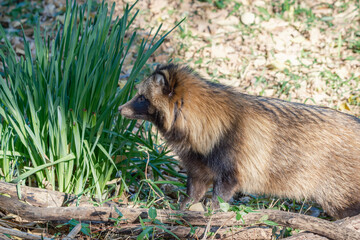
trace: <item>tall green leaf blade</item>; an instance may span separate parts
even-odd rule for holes
[[[69,156],[65,156],[65,157],[51,163],[44,164],[40,166],[33,168],[33,169],[22,174],[17,178],[12,181],[12,183],[17,183],[22,180],[39,171],[51,166],[64,162],[69,161],[75,158],[76,157],[72,154],[67,155]]]

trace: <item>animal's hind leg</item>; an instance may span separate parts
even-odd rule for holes
[[[342,200],[343,202],[338,203],[340,202],[330,201],[334,198],[328,198],[331,200],[329,200],[325,198],[318,198],[320,199],[315,199],[322,207],[325,211],[328,214],[336,219],[340,219],[348,217],[351,217],[360,214],[360,200],[354,199],[356,200],[350,201],[344,197]],[[347,201],[347,206],[341,206]],[[355,197],[359,196],[356,194],[354,194]]]
[[[337,219],[341,219],[347,217],[351,217],[360,214],[360,202],[358,202],[347,208],[340,210],[339,210],[332,214],[330,213],[332,215]]]
[[[180,210],[184,210],[187,206],[189,204],[199,202],[205,194],[211,183],[213,179],[212,178],[212,174],[204,169],[202,169],[201,173],[199,170],[194,172],[195,171],[190,170],[188,171],[187,188],[187,194],[188,196],[181,202],[180,206]]]

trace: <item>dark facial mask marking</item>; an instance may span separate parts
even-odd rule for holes
[[[135,114],[148,114],[148,110],[150,105],[150,102],[142,95],[141,95],[137,97],[137,98],[134,102],[132,106],[133,106],[133,111],[134,109]]]

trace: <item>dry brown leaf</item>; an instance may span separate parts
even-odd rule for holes
[[[200,202],[196,203],[192,205],[189,207],[189,211],[194,211],[205,212],[206,210],[205,206]]]

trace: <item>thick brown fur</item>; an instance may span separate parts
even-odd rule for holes
[[[257,194],[265,194],[302,200],[315,200],[331,215],[336,218],[342,218],[360,213],[360,120],[356,117],[327,108],[288,102],[277,99],[247,95],[233,90],[232,88],[206,81],[188,68],[170,64],[159,68],[147,79],[137,86],[138,94],[127,103],[119,107],[120,113],[126,117],[151,121],[157,126],[169,144],[181,158],[188,174],[187,191],[188,197],[180,204],[183,210],[189,202],[201,200],[209,186],[213,183],[213,201],[217,202],[217,195],[227,202],[236,191]]]

